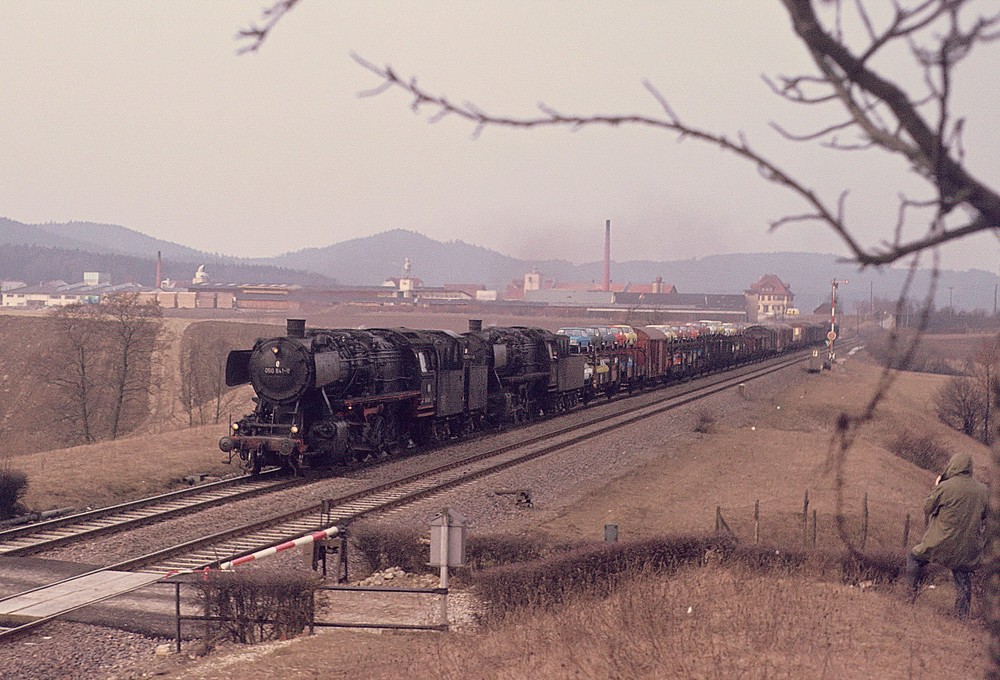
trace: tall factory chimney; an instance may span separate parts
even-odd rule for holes
[[[604,253],[603,289],[605,292],[610,291],[610,285],[611,281],[610,274],[611,231],[611,225],[610,220],[606,220],[606,227]]]
[[[162,283],[162,272],[161,251],[157,251],[156,274],[156,288],[160,288]]]

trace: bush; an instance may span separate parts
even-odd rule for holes
[[[24,472],[12,469],[6,466],[0,467],[0,519],[7,519],[22,514],[25,510],[20,501],[28,489],[28,478]]]
[[[974,436],[980,431],[988,410],[987,397],[971,378],[956,376],[948,380],[937,392],[934,399],[939,419],[944,423],[955,429],[960,431],[969,436]]]
[[[905,560],[905,556],[898,553],[883,550],[864,553],[848,553],[843,556],[840,561],[842,579],[844,583],[855,584],[868,581],[878,584],[887,584],[896,582],[903,575]]]
[[[314,618],[314,593],[319,581],[315,575],[295,572],[278,575],[261,572],[211,572],[208,579],[201,583],[201,593],[209,616],[218,617],[217,627],[223,635],[236,642],[252,644],[266,640],[283,639],[299,635]]]
[[[698,413],[696,422],[693,431],[697,433],[708,434],[713,433],[717,420],[715,414],[711,412],[702,410]]]
[[[492,534],[479,536],[473,535],[467,537],[465,549],[466,567],[476,570],[523,562],[538,560],[557,549],[550,545],[544,536],[534,535],[526,535]]]
[[[372,522],[360,522],[351,526],[348,535],[354,548],[360,552],[371,571],[378,571],[394,566],[399,567],[410,573],[420,573],[427,570],[427,564],[429,560],[429,547],[421,541],[421,531],[414,527],[409,527],[379,524]]]
[[[810,553],[800,548],[789,548],[764,545],[739,544],[734,547],[728,556],[728,561],[742,566],[755,573],[764,574],[777,572],[788,573],[801,569],[810,559]]]
[[[483,604],[483,620],[497,622],[513,611],[528,607],[552,608],[561,604],[573,595],[607,596],[624,583],[643,573],[670,573],[683,564],[702,564],[708,551],[717,551],[724,556],[733,550],[735,543],[732,539],[717,535],[684,535],[647,540],[585,547],[527,564],[507,565],[481,571],[469,577],[472,585]]]
[[[917,434],[906,431],[902,431],[897,437],[890,447],[894,454],[926,470],[937,472],[943,471],[950,457],[948,450],[943,447],[935,436],[930,434]]]
[[[873,551],[862,554],[842,554],[791,547],[741,544],[734,539],[719,534],[669,536],[614,544],[592,544],[528,563],[504,565],[468,574],[469,582],[482,604],[482,623],[497,623],[517,612],[535,608],[546,610],[558,607],[580,596],[606,598],[628,582],[655,574],[668,575],[687,565],[732,568],[753,575],[788,575],[808,573],[818,577],[837,578],[844,583],[892,584],[902,577],[904,561],[902,555],[889,551]]]

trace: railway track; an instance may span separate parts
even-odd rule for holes
[[[276,470],[263,472],[254,479],[248,475],[178,490],[155,496],[75,514],[0,532],[0,556],[25,556],[58,546],[112,532],[158,522],[162,520],[235,500],[281,489],[302,482],[281,477]]]
[[[112,565],[109,569],[128,571],[140,569],[165,574],[209,568],[299,536],[415,502],[459,485],[564,449],[597,436],[679,407],[736,386],[743,382],[767,375],[804,361],[802,356],[780,359],[763,367],[757,366],[735,374],[728,372],[650,404],[627,407],[612,415],[596,414],[586,423],[577,423],[431,468],[417,473],[328,500],[325,508],[312,505]]]
[[[362,517],[404,506],[500,471],[565,449],[598,436],[735,387],[741,383],[763,377],[805,361],[807,354],[797,354],[706,378],[651,403],[625,407],[614,414],[598,413],[584,423],[577,423],[447,463],[410,475],[327,500],[322,506],[312,505],[134,558],[0,600],[0,624],[13,624],[9,629],[0,631],[0,640],[8,639],[68,612],[100,600],[90,600],[54,614],[25,621],[2,613],[6,603],[52,587],[73,588],[73,584],[106,574],[135,575],[137,580],[127,582],[125,588],[99,599],[104,599],[180,573],[215,568],[222,564],[293,539],[336,526],[342,526]]]

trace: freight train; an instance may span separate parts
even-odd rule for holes
[[[630,392],[756,361],[822,341],[825,328],[815,324],[727,326],[704,323],[680,327],[650,326],[645,328],[594,326],[584,343],[576,328],[554,332],[532,327],[482,327],[481,321],[470,321],[468,332],[460,334],[445,330],[391,329],[306,329],[304,320],[289,318],[285,336],[258,339],[252,349],[231,351],[227,357],[226,382],[229,387],[251,384],[255,393],[253,412],[232,423],[218,446],[253,475],[272,464],[296,471],[393,456],[404,449],[425,447],[480,431],[518,425],[626,390]]]

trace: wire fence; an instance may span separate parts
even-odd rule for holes
[[[809,493],[806,489],[803,496],[802,511],[794,514],[798,517],[799,527],[796,531],[800,534],[801,546],[817,548],[819,519],[817,509],[810,507]],[[862,502],[858,532],[856,544],[859,550],[864,550],[869,542],[870,519],[868,494],[865,493]],[[760,544],[762,540],[761,526],[762,522],[761,500],[755,499],[753,506],[752,520],[753,524],[752,538],[754,544]],[[724,516],[721,505],[717,505],[715,516],[715,532],[726,534],[738,539],[742,538],[732,528]],[[910,546],[911,515],[907,513],[902,527],[901,546],[906,551]],[[837,521],[835,516],[833,523]]]

